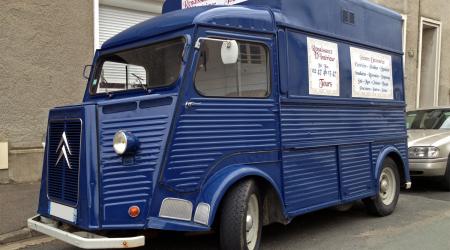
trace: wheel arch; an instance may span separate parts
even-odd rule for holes
[[[401,153],[396,147],[392,146],[389,146],[382,149],[380,154],[378,156],[375,168],[375,178],[378,179],[379,175],[380,175],[384,160],[387,158],[391,158],[396,164],[400,175],[401,184],[404,185],[411,180],[410,179],[408,168],[408,162],[402,157]]]
[[[264,195],[264,202],[263,207],[264,211],[264,225],[274,222],[287,223],[287,216],[280,190],[277,186],[276,181],[267,173],[255,167],[238,165],[238,166],[235,165],[224,168],[209,178],[202,189],[202,192],[200,201],[210,204],[211,209],[209,222],[208,226],[212,226],[215,222],[224,197],[233,187],[242,181],[250,179],[254,179]],[[274,204],[278,204],[275,207]]]

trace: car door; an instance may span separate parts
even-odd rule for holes
[[[279,166],[278,99],[278,77],[276,72],[271,69],[276,68],[276,55],[274,35],[252,35],[218,30],[214,31],[200,29],[198,37],[206,38],[201,43],[201,47],[193,52],[193,64],[191,71],[192,78],[185,82],[180,98],[183,105],[180,109],[164,175],[164,183],[174,190],[185,192],[191,192],[199,189],[206,178],[223,167],[234,164],[243,164],[255,166],[267,166],[279,170]],[[212,39],[232,39],[237,41],[240,53],[238,63],[226,65],[221,61],[221,52],[222,42]]]

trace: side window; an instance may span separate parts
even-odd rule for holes
[[[269,96],[270,92],[270,73],[268,55],[268,50],[264,45],[256,43],[238,41],[240,53],[237,64],[223,64],[221,57],[221,49],[222,43],[214,41],[203,41],[200,51],[200,56],[197,68],[195,83],[196,88],[201,95],[211,97],[227,97],[234,98],[238,97],[247,98],[263,98]]]

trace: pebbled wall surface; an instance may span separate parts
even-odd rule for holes
[[[53,107],[72,103],[81,102],[86,83],[82,75],[84,65],[90,64],[94,49],[93,20],[93,5],[92,0],[67,0],[63,1],[45,0],[1,0],[0,19],[0,141],[8,141],[10,152],[9,169],[9,174],[5,174],[6,170],[0,170],[0,180],[6,176],[15,181],[30,181],[39,177],[42,163],[42,152],[36,151],[41,145],[42,137],[46,130],[48,110]]]
[[[406,32],[406,46],[405,69],[405,77],[407,109],[412,110],[416,108],[416,98],[418,94],[417,88],[418,72],[418,62],[420,29],[420,18],[423,17],[442,22],[442,29],[441,54],[438,97],[438,104],[441,106],[448,106],[450,103],[450,74],[448,74],[450,67],[450,44],[446,42],[450,39],[450,17],[447,12],[450,8],[450,1],[444,0],[370,0],[377,3],[394,10],[407,17]],[[422,88],[432,88],[432,82],[421,83]]]

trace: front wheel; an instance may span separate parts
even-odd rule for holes
[[[220,245],[222,250],[253,250],[259,248],[262,228],[262,210],[260,193],[254,180],[248,180],[238,184],[238,185],[231,189],[229,193],[225,197],[221,212],[220,235]]]
[[[378,182],[378,193],[375,197],[364,199],[363,201],[370,213],[379,216],[386,216],[392,214],[396,207],[398,200],[400,189],[400,177],[398,171],[397,165],[391,158],[387,158],[384,162],[381,171]]]
[[[450,191],[450,168],[448,163],[447,165],[446,171],[442,182],[442,187],[443,187],[445,191]],[[450,160],[449,158],[448,162],[450,161]]]

